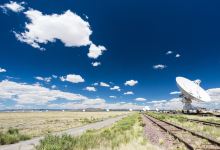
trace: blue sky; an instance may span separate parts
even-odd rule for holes
[[[205,0],[185,1],[141,0],[119,1],[115,0],[107,1],[72,0],[55,1],[51,2],[43,0],[33,1],[3,1],[1,2],[0,55],[0,67],[5,70],[1,71],[0,76],[1,81],[0,86],[0,108],[3,109],[20,107],[29,108],[58,108],[87,107],[116,108],[120,107],[127,108],[132,107],[139,108],[149,104],[153,106],[157,100],[157,107],[161,106],[161,100],[171,101],[178,96],[169,93],[178,90],[175,81],[175,76],[183,76],[194,80],[198,78],[202,80],[202,86],[215,94],[214,100],[218,102],[220,93],[220,77],[220,43],[220,12],[219,8],[220,2],[216,0],[210,1]],[[39,100],[42,93],[51,95],[51,91],[60,96],[55,97],[45,96]],[[66,96],[71,93],[80,94],[83,98]],[[124,84],[131,80],[139,82],[132,86]],[[37,97],[30,91],[37,89],[41,93]],[[108,83],[109,87],[100,86],[100,82]],[[124,95],[128,91],[134,93],[131,95]],[[94,61],[101,65],[93,66]]]

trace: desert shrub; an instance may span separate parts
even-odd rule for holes
[[[19,132],[19,130],[15,128],[9,128],[7,132],[7,133],[12,134],[18,134]]]
[[[0,145],[11,144],[17,143],[17,142],[30,139],[30,137],[26,135],[20,134],[18,129],[10,128],[9,128],[7,132],[4,133],[0,133]]]

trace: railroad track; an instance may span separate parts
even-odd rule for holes
[[[181,142],[184,143],[187,148],[191,150],[220,150],[220,142],[219,142],[211,137],[209,137],[206,135],[199,133],[190,130],[179,126],[165,121],[163,121],[148,115],[145,115],[148,119],[167,132],[173,136]]]
[[[216,127],[220,127],[220,123],[217,123],[206,121],[195,119],[187,119],[187,120],[192,122],[201,123],[205,125],[216,126]]]

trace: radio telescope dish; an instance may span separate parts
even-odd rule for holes
[[[143,111],[149,111],[150,110],[149,106],[145,106],[143,109]]]
[[[180,96],[182,99],[182,101],[185,105],[183,109],[188,110],[193,110],[197,109],[195,108],[191,105],[192,101],[203,102],[210,102],[211,100],[211,99],[207,92],[202,88],[200,86],[201,81],[199,80],[192,81],[183,77],[177,77],[176,79],[177,85],[181,92]]]

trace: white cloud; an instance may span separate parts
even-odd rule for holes
[[[110,87],[110,85],[106,83],[102,82],[100,82],[100,86],[105,87]]]
[[[149,103],[160,103],[167,102],[167,100],[153,100],[155,101],[146,102]]]
[[[181,110],[183,107],[183,103],[182,103],[180,98],[175,98],[170,100],[166,101],[168,100],[162,100],[154,101],[150,102],[152,103],[151,108],[151,109],[168,110]]]
[[[130,80],[128,81],[127,81],[123,84],[130,86],[134,86],[139,82],[135,80]]]
[[[84,105],[88,105],[90,107],[92,105],[98,105],[96,104],[100,105],[98,104],[104,104],[105,102],[105,100],[100,98],[98,98],[94,99],[84,100],[83,103]]]
[[[220,102],[220,88],[211,88],[213,89],[208,89],[207,92],[210,96],[212,101]]]
[[[56,79],[59,77],[56,75],[52,75],[53,78]]]
[[[61,81],[66,81],[74,83],[86,82],[85,81],[80,75],[70,74],[65,77],[61,76],[63,77],[60,77]]]
[[[115,86],[111,88],[110,89],[110,90],[114,90],[121,91],[120,87],[119,86]]]
[[[149,112],[150,108],[149,106],[146,106],[142,109],[144,110],[148,110]]]
[[[133,95],[135,94],[131,91],[127,91],[129,92],[125,92],[124,95]]]
[[[43,78],[43,77],[38,76],[34,78],[41,81],[49,82],[53,79],[51,77],[47,77]]]
[[[27,16],[26,17],[30,20],[30,22],[25,24],[25,31],[20,33],[14,32],[15,35],[18,40],[25,43],[30,45],[35,48],[37,48],[41,50],[45,50],[45,48],[41,47],[42,44],[46,44],[49,42],[56,42],[56,40],[60,40],[66,47],[73,47],[90,46],[88,56],[95,59],[99,57],[106,49],[105,47],[101,45],[97,46],[90,40],[90,36],[92,33],[92,31],[88,22],[83,20],[82,18],[75,13],[69,10],[66,11],[62,14],[43,14],[41,11],[31,9],[23,13]]]
[[[84,100],[88,99],[88,98],[79,94],[76,94],[67,92],[63,92],[59,90],[52,90],[48,88],[43,87],[39,85],[29,85],[31,84],[13,82],[13,81],[4,80],[0,82],[0,99],[3,100],[15,100],[17,103],[22,104],[45,104],[52,101],[60,99],[72,100],[76,101],[80,100]]]
[[[88,56],[90,58],[96,59],[100,56],[102,55],[103,51],[107,50],[106,49],[105,47],[100,45],[98,46],[96,46],[96,45],[92,43],[90,46]]]
[[[81,103],[76,103],[72,102],[59,104],[49,104],[48,106],[51,108],[68,109],[80,109],[93,108],[110,109],[124,109],[128,110],[131,109],[135,110],[136,109],[141,110],[145,107],[143,106],[138,105],[131,103],[125,103],[127,102],[121,103],[122,102],[116,103],[106,103],[105,100],[101,99],[95,99],[93,100],[86,100]]]
[[[111,98],[118,98],[115,96],[108,96]]]
[[[134,100],[139,101],[146,101],[146,99],[144,98],[137,98]]]
[[[31,9],[23,13],[27,16],[26,17],[30,20],[30,23],[26,23],[25,29],[26,29],[23,33],[17,34],[19,33],[15,33],[16,37],[22,42],[24,42],[30,45],[35,48],[40,48],[42,49],[40,45],[38,44],[46,44],[49,42],[54,42],[58,39],[62,42],[63,42],[65,46],[70,47],[75,47],[86,46],[91,44],[91,42],[89,38],[92,33],[89,23],[80,18],[81,17],[74,13],[69,10],[68,10],[62,14],[43,15],[41,11]]]
[[[182,92],[178,91],[174,91],[169,93],[172,95],[180,94]]]
[[[93,62],[91,63],[93,67],[96,67],[101,65],[101,63],[99,62]]]
[[[168,66],[161,64],[157,64],[159,65],[154,65],[153,68],[156,69],[161,69],[161,70],[166,68]]]
[[[39,106],[43,106],[45,108],[71,109],[77,109],[96,108],[107,109],[105,108],[112,109],[137,109],[141,110],[145,106],[141,106],[136,104],[123,102],[113,103],[107,103],[104,99],[98,98],[94,99],[90,99],[82,95],[73,93],[65,92],[58,90],[54,90],[38,85],[32,85],[30,84],[13,82],[13,81],[4,80],[0,82],[0,101],[12,100],[16,102],[17,103],[9,108],[27,108],[32,109]],[[56,103],[56,100],[61,100],[59,99],[64,99],[70,101],[72,102],[59,103]],[[113,97],[111,95],[111,98],[116,98],[115,96]]]
[[[56,88],[56,85],[52,85],[51,88],[54,89]]]
[[[169,55],[173,53],[173,51],[168,51],[167,50],[166,55]]]
[[[95,92],[96,90],[96,88],[95,87],[91,87],[89,86],[85,88],[86,89],[84,90],[91,91]]]
[[[18,12],[20,12],[24,10],[25,9],[22,5],[26,3],[23,2],[19,3],[11,1],[10,2],[0,6],[0,9],[1,7],[6,14],[7,10],[10,10],[17,13]]]
[[[174,98],[170,100],[160,100],[148,102],[146,102],[152,105],[150,105],[152,109],[156,109],[157,108],[163,110],[182,110],[182,109],[184,105],[181,101],[181,98]],[[212,101],[210,102],[199,102],[193,101],[192,105],[195,107],[200,107],[210,109],[219,109],[220,107],[220,88],[214,88],[212,89],[208,89],[207,91],[210,96]]]
[[[97,86],[100,84],[96,82],[91,85]]]
[[[0,73],[6,72],[6,69],[0,68]]]
[[[178,54],[175,54],[177,55],[174,57],[178,58],[182,55]]]

